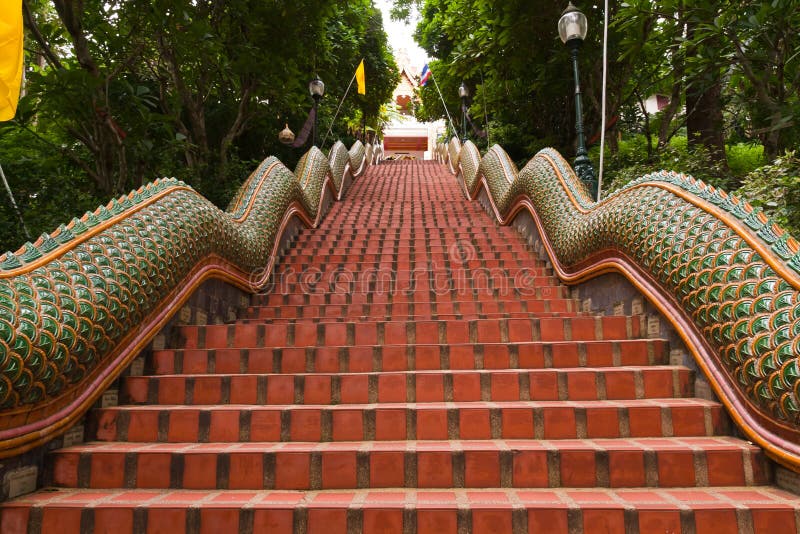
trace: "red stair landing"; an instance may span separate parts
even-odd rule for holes
[[[664,340],[642,339],[638,318],[582,315],[547,266],[533,255],[513,229],[496,226],[475,203],[466,202],[455,180],[439,163],[399,162],[372,167],[354,186],[348,200],[335,205],[321,228],[302,232],[276,272],[274,291],[254,298],[248,312],[234,324],[182,327],[183,344],[153,353],[149,376],[123,378],[121,405],[94,411],[90,443],[54,451],[49,458],[48,489],[4,504],[0,509],[2,534],[49,532],[175,533],[179,532],[426,533],[659,533],[798,532],[798,499],[769,485],[772,475],[761,449],[729,435],[729,422],[720,404],[694,397],[691,370],[669,364]]]

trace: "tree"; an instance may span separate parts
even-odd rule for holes
[[[258,0],[155,0],[149,3],[130,0],[25,0],[27,82],[16,120],[4,127],[4,138],[25,139],[31,159],[53,159],[41,166],[71,175],[50,178],[78,198],[107,199],[163,175],[181,177],[219,205],[224,205],[258,160],[273,153],[292,166],[302,151],[280,145],[276,134],[288,123],[298,130],[310,108],[307,82],[318,73],[329,87],[320,112],[321,124],[327,127],[361,57],[365,58],[368,75],[367,97],[349,96],[333,129],[333,137],[345,134],[347,121],[359,113],[376,122],[381,104],[389,99],[398,77],[379,13],[371,0],[280,0],[265,2]],[[33,209],[32,190],[21,186],[20,204]],[[66,202],[63,210],[55,210],[56,220],[69,220],[75,213]],[[10,180],[32,178],[37,173],[22,166],[22,173]],[[0,158],[7,161],[10,148],[0,148]]]

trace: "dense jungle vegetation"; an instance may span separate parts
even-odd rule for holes
[[[153,0],[24,0],[26,80],[16,119],[0,124],[0,159],[33,237],[160,176],[180,177],[222,207],[260,159],[275,154],[291,168],[304,150],[280,145],[276,134],[287,124],[298,133],[311,105],[306,84],[317,73],[328,86],[320,110],[320,131],[326,129],[361,57],[367,65],[367,96],[348,96],[331,137],[351,142],[363,122],[380,131],[383,109],[399,79],[380,13],[371,0]],[[682,171],[746,197],[795,234],[800,235],[800,15],[797,0],[703,2],[696,0],[631,0],[610,3],[607,153],[603,189],[608,192],[645,173],[663,168]],[[417,20],[415,38],[431,58],[430,65],[460,131],[458,87],[464,81],[472,91],[468,110],[477,124],[488,132],[488,139],[476,139],[480,146],[499,143],[522,165],[541,147],[554,146],[568,157],[574,155],[574,89],[568,49],[558,40],[557,22],[565,4],[535,0],[394,0],[394,17]],[[589,19],[589,32],[580,54],[586,125],[595,165],[599,152],[603,3],[577,3]],[[0,250],[15,250],[26,239],[4,191],[0,208]],[[424,121],[445,116],[433,83],[421,89],[417,117]],[[642,111],[648,101],[661,103],[653,114]]]
[[[609,3],[609,57],[607,111],[608,122],[604,190],[612,190],[641,175],[661,169],[686,172],[713,185],[742,194],[794,234],[800,237],[800,5],[796,0],[726,0],[715,2],[692,0],[631,0]],[[471,90],[470,115],[488,131],[488,143],[499,143],[521,165],[542,147],[554,146],[567,156],[574,155],[574,85],[569,52],[558,37],[557,22],[567,3],[520,0],[396,0],[393,16],[403,19],[415,12],[420,17],[414,38],[434,60],[430,64],[455,122],[460,121],[458,87],[464,81]],[[579,54],[587,138],[595,146],[589,151],[597,169],[599,151],[602,69],[603,2],[574,2],[588,17],[589,31]],[[437,90],[429,83],[421,92],[420,118],[445,117]],[[651,114],[642,112],[646,102],[659,95],[660,110]]]
[[[362,57],[366,61],[367,95],[357,95],[354,87],[344,103],[326,148],[337,138],[351,143],[363,122],[377,129],[382,105],[390,99],[399,77],[380,14],[371,0],[153,0],[24,0],[26,79],[15,120],[0,124],[0,161],[34,239],[79,215],[158,177],[172,176],[185,181],[222,207],[263,157],[275,155],[291,168],[307,148],[290,148],[278,142],[278,134],[287,124],[298,134],[312,105],[307,85],[316,74],[326,83],[326,95],[320,103],[319,128],[322,139]],[[16,250],[26,238],[4,190],[0,202],[0,250]]]

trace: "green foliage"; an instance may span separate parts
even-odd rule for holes
[[[729,167],[732,174],[738,177],[742,177],[767,163],[764,153],[764,146],[752,143],[737,143],[728,146],[726,151]]]
[[[763,209],[764,213],[796,237],[800,236],[800,156],[794,151],[787,151],[785,154],[775,159],[773,163],[758,168],[749,173],[744,179],[744,184],[736,193],[747,200],[755,207]]]
[[[605,159],[605,191],[615,191],[634,179],[661,169],[684,173],[719,188],[730,190],[732,185],[741,182],[745,175],[763,164],[763,147],[743,144],[732,145],[727,148],[727,162],[721,161],[711,155],[704,146],[690,146],[685,136],[674,136],[667,146],[659,150],[653,145],[648,156],[647,141],[645,135],[638,135],[619,142],[618,151]],[[599,146],[590,150],[590,156],[596,169],[599,165]]]
[[[276,134],[287,125],[299,132],[312,104],[306,84],[316,74],[326,82],[326,95],[320,104],[319,125],[321,140],[361,58],[366,62],[367,96],[350,91],[327,143],[348,134],[347,125],[357,116],[378,127],[381,105],[389,99],[399,78],[379,12],[371,0],[231,0],[227,2],[164,0],[143,3],[132,0],[26,0],[34,22],[27,22],[26,89],[16,119],[3,127],[0,159],[17,194],[29,226],[48,232],[77,214],[161,176],[174,176],[185,181],[222,207],[260,159],[275,153],[291,168],[307,147],[295,149],[279,144]],[[15,250],[24,240],[11,223],[0,230],[0,243]]]
[[[44,233],[50,233],[60,224],[68,222],[73,216],[79,216],[105,202],[95,191],[92,183],[76,165],[53,150],[50,144],[45,143],[28,132],[4,126],[0,130],[0,163],[21,213],[33,239]],[[26,239],[24,231],[5,188],[0,186],[0,220],[5,221],[0,227],[0,251],[17,250]]]
[[[491,143],[500,142],[513,158],[518,159],[531,156],[530,149],[543,145],[540,140],[547,139],[560,150],[569,152],[574,123],[570,98],[573,92],[568,52],[557,39],[556,24],[562,7],[550,2],[467,0],[426,0],[420,11],[421,17],[414,37],[435,61],[429,63],[457,129],[461,130],[461,105],[457,89],[463,80],[472,95],[468,104],[473,121],[483,126],[487,114],[489,118]],[[431,83],[421,90],[422,110],[423,119],[446,117],[435,87]]]
[[[709,183],[726,188],[737,188],[746,174],[771,160],[785,148],[800,144],[800,11],[795,0],[757,1],[631,0],[610,3],[608,105],[607,118],[614,121],[609,133],[608,174],[615,188],[638,176],[663,168],[689,173]],[[430,64],[459,131],[460,105],[456,90],[463,79],[474,95],[469,103],[471,115],[479,121],[488,113],[492,142],[500,142],[516,161],[526,161],[540,146],[553,146],[570,158],[575,148],[573,82],[568,51],[557,38],[556,24],[564,4],[525,0],[394,0],[398,16],[407,16],[412,8],[420,9],[421,18],[414,37],[435,61]],[[586,13],[590,29],[579,55],[586,138],[597,137],[600,121],[602,5],[583,2],[577,5]],[[421,90],[423,119],[445,116],[434,87]],[[653,95],[665,96],[669,104],[657,114],[644,114],[642,105]],[[630,140],[615,143],[619,135]]]

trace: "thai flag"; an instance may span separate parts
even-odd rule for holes
[[[425,86],[432,74],[427,63],[426,63],[423,68],[420,77],[420,84],[421,86]]]

